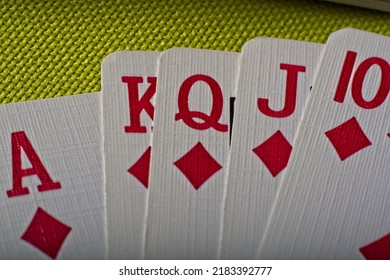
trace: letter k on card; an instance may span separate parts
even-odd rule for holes
[[[237,76],[239,54],[235,53],[189,49],[172,49],[162,54],[159,61],[157,91],[152,156],[148,205],[146,247],[146,259],[214,259],[217,255],[217,248],[222,212],[224,185],[229,149],[229,139],[230,99],[233,95]]]
[[[108,255],[110,259],[141,259],[143,254],[143,239],[146,198],[148,187],[150,156],[155,97],[157,80],[156,73],[157,63],[160,53],[156,52],[128,51],[121,51],[110,54],[102,63],[102,78],[104,149],[107,219]]]

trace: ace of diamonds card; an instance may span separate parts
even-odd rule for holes
[[[101,146],[101,129],[99,111],[99,97],[97,93],[4,105],[0,106],[0,259],[101,259],[105,257],[103,194]]]

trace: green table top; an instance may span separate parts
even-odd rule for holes
[[[232,51],[239,51],[245,42],[253,37],[264,36],[325,43],[330,32],[346,27],[353,27],[390,36],[390,14],[376,11],[325,2],[294,0],[225,0],[199,1],[195,0],[147,1],[142,0],[98,1],[55,0],[11,1],[1,0],[0,35],[0,101],[4,103],[100,91],[100,67],[102,59],[110,53],[119,50],[165,50],[172,47],[188,47]]]

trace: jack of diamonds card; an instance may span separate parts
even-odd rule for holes
[[[0,109],[0,258],[5,259],[103,259],[105,255],[103,192],[101,145],[100,105],[98,93],[3,105]]]
[[[390,136],[390,100],[389,96],[390,82],[390,38],[352,29],[345,29],[334,33],[329,38],[316,75],[311,95],[309,99],[290,161],[290,165],[279,189],[268,228],[260,250],[260,258],[281,259],[390,259]]]
[[[229,149],[230,98],[233,97],[238,70],[239,53],[190,49],[172,49],[163,53],[159,60],[157,93],[155,114],[148,200],[146,247],[145,255],[147,259],[216,259],[221,222],[224,185]]]
[[[295,136],[311,86],[314,72],[324,45],[319,44],[281,39],[263,38],[255,38],[245,44],[241,54],[240,70],[236,97],[235,108],[227,185],[220,257],[224,259],[253,259],[257,256],[261,241],[276,193],[277,188],[288,164],[290,154],[293,149]]]
[[[108,255],[109,259],[143,259],[144,226],[146,197],[148,187],[149,169],[155,96],[157,80],[156,74],[159,52],[125,51],[111,53],[102,63],[102,96],[104,143],[104,155],[107,225]]]

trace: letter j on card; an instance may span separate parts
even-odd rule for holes
[[[390,128],[390,38],[352,29],[345,29],[333,33],[329,38],[317,72],[313,87],[291,158],[290,165],[279,189],[269,225],[260,252],[260,258],[283,259],[390,259],[390,140],[389,136]]]
[[[256,258],[278,186],[288,164],[290,154],[293,149],[295,137],[307,98],[310,93],[310,88],[314,74],[323,46],[319,44],[280,39],[262,38],[255,38],[245,44],[241,54],[240,70],[236,98],[235,111],[226,195],[221,250],[221,259],[252,259]]]

